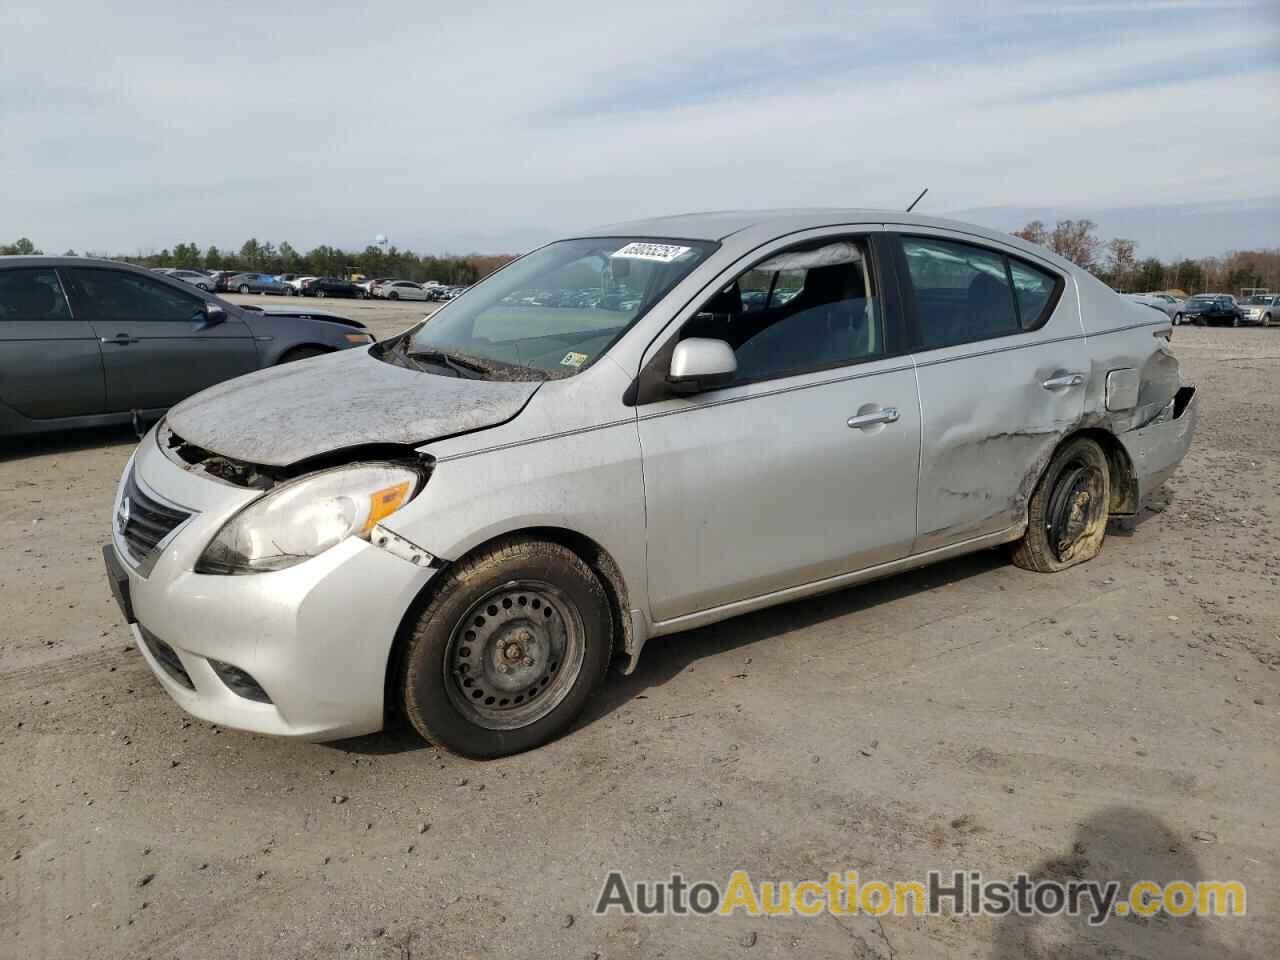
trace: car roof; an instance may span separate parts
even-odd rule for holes
[[[766,233],[778,237],[800,231],[851,224],[890,224],[952,231],[1017,247],[1068,272],[1079,273],[1079,268],[1046,248],[995,230],[970,223],[882,208],[786,208],[766,210],[740,210],[696,212],[609,224],[565,236],[576,237],[629,236],[697,240],[721,242],[751,229],[759,238]]]
[[[132,271],[148,275],[155,273],[160,274],[159,270],[150,269],[122,261],[103,258],[67,256],[29,255],[0,255],[0,269],[19,267],[74,267],[78,266],[107,267]]]

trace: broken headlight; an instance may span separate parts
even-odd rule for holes
[[[367,537],[374,526],[413,498],[422,487],[423,475],[411,467],[389,464],[357,464],[318,472],[280,485],[239,512],[226,523],[205,550],[195,568],[198,573],[239,574],[285,569],[321,553],[351,536]]]

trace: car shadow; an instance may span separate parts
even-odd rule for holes
[[[51,433],[0,439],[0,462],[24,459],[49,454],[70,453],[125,444],[137,445],[138,438],[131,425],[125,425],[62,431]]]
[[[1149,917],[1113,912],[1103,923],[1091,924],[1087,915],[1093,902],[1085,898],[1086,915],[1050,917],[1009,913],[1000,919],[990,960],[1038,960],[1042,958],[1111,957],[1129,960],[1169,960],[1186,957],[1244,960],[1244,955],[1219,943],[1209,922],[1196,914],[1176,917],[1162,910]],[[1148,880],[1162,886],[1181,881],[1193,886],[1206,879],[1226,881],[1232,877],[1205,878],[1193,848],[1195,844],[1215,840],[1212,834],[1181,835],[1150,812],[1124,805],[1113,805],[1098,810],[1078,825],[1069,848],[1023,870],[1033,884],[1044,881],[1119,882],[1122,902],[1135,883]]]
[[[699,660],[780,638],[785,634],[974,577],[1009,565],[1008,552],[1002,548],[981,551],[869,583],[847,587],[828,594],[792,601],[681,633],[653,638],[645,646],[635,671],[626,677],[614,670],[603,688],[591,701],[575,727],[585,726],[604,718],[651,688],[661,687]]]
[[[662,686],[699,660],[777,638],[789,632],[989,572],[1009,564],[1007,552],[1002,547],[968,555],[881,580],[745,614],[709,626],[650,640],[645,646],[636,671],[627,677],[614,668],[570,731],[581,729],[606,717],[647,690]],[[323,745],[345,752],[363,755],[388,755],[435,748],[416,734],[401,717],[392,715],[384,731],[357,738],[329,742]]]

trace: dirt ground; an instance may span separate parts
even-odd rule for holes
[[[80,434],[0,447],[0,957],[272,958],[647,957],[1265,957],[1280,943],[1280,599],[1280,329],[1178,329],[1173,344],[1202,397],[1201,426],[1189,458],[1129,533],[1113,530],[1096,561],[1053,577],[1022,572],[994,551],[651,643],[633,677],[614,677],[570,736],[533,753],[485,764],[454,758],[401,731],[323,746],[244,735],[187,719],[150,675],[108,593],[101,561],[113,489],[134,442],[128,431]],[[1247,918],[1114,920],[1104,926],[980,918],[597,918],[591,913],[609,869],[640,879],[724,880],[740,866],[757,879],[824,879],[829,871],[859,870],[862,879],[921,879],[929,868],[1064,877],[1242,880],[1249,890]],[[420,317],[424,305],[334,303],[390,332]]]

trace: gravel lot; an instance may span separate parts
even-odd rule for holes
[[[1280,330],[1179,328],[1174,345],[1202,396],[1201,430],[1187,461],[1130,532],[1112,531],[1098,560],[1054,577],[1022,572],[995,551],[651,643],[635,676],[613,678],[573,734],[520,757],[480,764],[440,753],[402,731],[322,746],[253,737],[187,719],[153,680],[111,600],[100,565],[113,489],[134,442],[128,431],[80,434],[0,447],[0,957],[566,957],[1217,957],[1272,956],[1280,937],[1280,747]],[[1117,879],[1239,879],[1249,886],[1247,919],[1112,921],[1103,927],[984,918],[596,918],[590,912],[610,868],[635,879],[724,879],[743,866],[757,879],[815,877],[854,868],[866,879],[920,879],[929,868]],[[323,305],[369,321],[384,335],[417,320],[428,305],[335,301]]]

